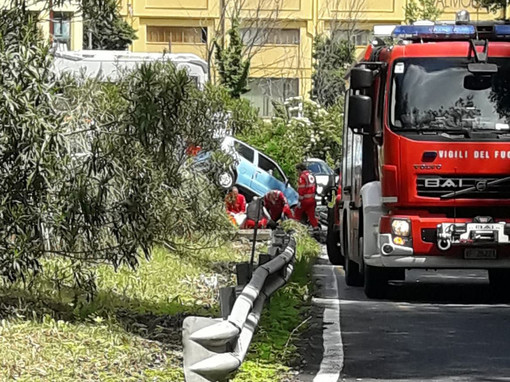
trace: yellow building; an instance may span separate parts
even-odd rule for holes
[[[27,5],[29,10],[38,16],[39,22],[39,26],[45,36],[52,41],[53,44],[59,45],[59,49],[74,50],[81,50],[83,42],[83,21],[81,16],[76,7],[69,2],[60,7],[55,6],[50,9],[51,0],[46,1],[34,0],[27,0]],[[9,6],[11,0],[0,0],[0,8],[4,8]]]
[[[404,9],[408,0],[122,0],[122,13],[137,31],[138,38],[130,48],[136,52],[159,52],[166,50],[175,53],[194,53],[209,61],[214,40],[221,39],[228,29],[230,16],[237,11],[241,22],[243,38],[246,45],[246,54],[251,57],[250,84],[251,91],[246,95],[260,110],[262,115],[267,116],[272,114],[271,99],[282,99],[295,96],[308,96],[311,86],[313,40],[316,35],[333,31],[349,38],[359,47],[368,44],[374,25],[401,24],[405,18]],[[441,20],[454,20],[457,10],[466,9],[471,13],[472,20],[494,19],[498,16],[476,8],[476,0],[436,0],[437,7],[442,11]]]

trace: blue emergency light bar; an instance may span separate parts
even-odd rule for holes
[[[396,38],[411,40],[457,40],[475,38],[476,34],[476,30],[474,25],[401,25],[394,28],[392,35]]]
[[[510,25],[504,24],[506,25],[495,25],[494,28],[494,33],[496,37],[501,38],[510,38]]]

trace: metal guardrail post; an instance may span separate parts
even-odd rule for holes
[[[291,237],[283,251],[277,256],[264,263],[259,260],[259,266],[254,270],[251,278],[235,301],[229,315],[225,320],[199,317],[187,317],[183,324],[184,366],[185,378],[187,382],[223,381],[229,374],[237,370],[242,363],[247,352],[255,330],[258,324],[265,301],[288,281],[292,273],[296,244],[295,239]],[[276,233],[271,247],[278,245],[283,246],[286,240]],[[223,299],[229,300],[224,295]],[[222,313],[226,312],[222,308]]]
[[[224,320],[227,319],[231,312],[236,298],[236,292],[235,287],[222,287],[219,291],[219,299],[220,303],[221,315]]]
[[[247,284],[248,284],[249,281],[252,275],[252,268],[250,264],[251,263],[244,262],[242,263],[236,264],[237,285],[243,286]]]

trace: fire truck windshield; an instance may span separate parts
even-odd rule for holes
[[[480,130],[504,133],[510,133],[510,58],[493,58],[488,61],[497,64],[498,72],[494,74],[473,74],[468,71],[468,63],[473,61],[466,58],[407,58],[395,61],[393,67],[390,120],[393,131],[453,131],[457,130],[470,131]]]

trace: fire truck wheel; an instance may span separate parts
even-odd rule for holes
[[[372,298],[384,298],[386,294],[388,286],[388,282],[390,274],[389,270],[383,268],[370,266],[365,264],[364,271],[364,290],[367,297]]]
[[[341,252],[340,243],[340,236],[339,231],[336,231],[334,225],[334,209],[329,207],[328,212],[328,225],[326,243],[328,257],[332,265],[344,265],[344,257]]]
[[[488,272],[489,276],[489,280],[491,287],[498,289],[506,289],[510,288],[510,269],[489,269]]]
[[[348,255],[344,258],[345,281],[348,286],[363,286],[363,276],[360,271],[359,266],[357,263],[350,259]]]

